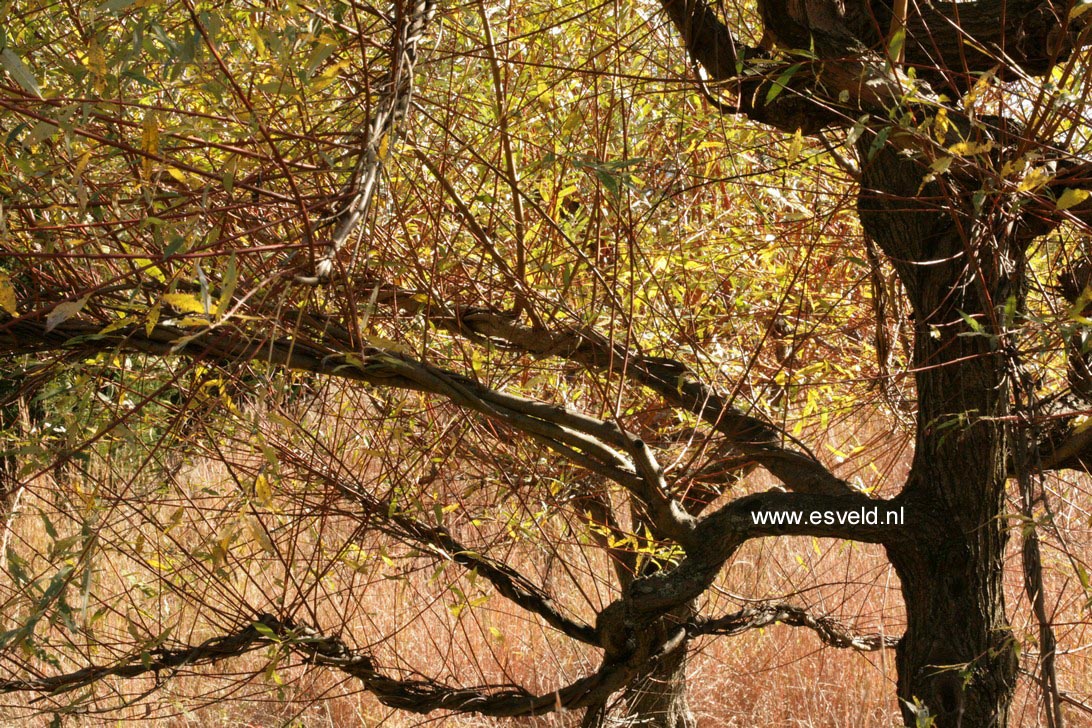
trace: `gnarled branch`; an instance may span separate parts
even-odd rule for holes
[[[688,627],[690,635],[734,635],[778,623],[812,629],[826,645],[839,648],[848,648],[864,652],[896,647],[898,641],[897,637],[879,634],[858,635],[837,620],[827,616],[816,616],[799,607],[783,604],[766,604],[742,609],[734,613],[715,618],[702,618],[694,620]]]

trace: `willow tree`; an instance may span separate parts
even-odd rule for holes
[[[1085,121],[1084,4],[985,0],[947,5],[767,1],[731,12],[696,0],[580,7],[474,5],[437,11],[431,3],[294,5],[279,8],[122,2],[25,8],[4,34],[2,341],[13,401],[33,398],[39,417],[9,417],[7,469],[21,490],[9,504],[0,692],[45,694],[32,710],[117,710],[148,697],[166,676],[257,674],[280,686],[279,669],[337,672],[393,708],[516,717],[574,710],[589,727],[620,716],[638,725],[691,726],[683,676],[693,641],[780,622],[805,628],[833,647],[895,650],[899,707],[907,724],[1006,726],[1021,657],[1002,589],[1009,532],[1016,525],[1028,598],[1039,624],[1035,672],[1048,725],[1064,721],[1037,526],[1050,507],[1038,485],[1050,470],[1084,470],[1091,437],[1079,417],[1092,393],[1083,335],[1092,274],[1079,234],[1092,212]],[[833,616],[778,601],[712,613],[704,600],[748,541],[795,535],[879,545],[897,574],[905,607],[904,635],[858,634]],[[405,623],[376,612],[393,584],[446,606],[453,641],[470,615],[489,608],[526,613],[550,651],[565,639],[585,671],[564,684],[485,679],[449,685],[450,667],[397,648]],[[820,441],[833,413],[865,407],[878,416],[909,420],[914,454],[904,483],[849,476],[848,467],[877,457],[865,449],[834,469],[803,442]],[[504,652],[506,634],[480,617],[476,654]]]

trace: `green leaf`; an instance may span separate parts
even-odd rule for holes
[[[892,127],[888,126],[880,130],[871,144],[869,148],[868,155],[869,160],[873,159],[875,156],[886,143],[891,132]]]
[[[894,63],[898,61],[902,56],[902,52],[905,40],[905,28],[901,27],[891,35],[888,44],[888,57]]]
[[[968,314],[958,309],[959,314],[964,321],[971,328],[974,333],[979,334],[984,333],[984,329],[981,323]]]
[[[782,72],[767,93],[765,100],[765,104],[770,104],[787,86],[791,79],[801,67],[803,65],[799,63],[792,65]]]
[[[4,48],[0,53],[0,62],[9,74],[23,89],[42,99],[41,91],[36,79],[29,69],[12,49]]]
[[[264,623],[259,621],[256,621],[251,624],[257,632],[263,636],[272,639],[277,639],[277,636],[273,629]]]
[[[51,122],[43,120],[34,125],[28,134],[22,141],[23,145],[28,148],[33,147],[40,143],[49,139],[59,131],[59,127],[55,124]]]
[[[230,305],[238,280],[238,268],[235,254],[233,251],[229,258],[226,271],[222,282],[220,295],[217,307],[216,313],[218,317],[223,317]]]

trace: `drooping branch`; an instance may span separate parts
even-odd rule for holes
[[[522,608],[540,617],[548,624],[567,636],[587,644],[598,645],[596,629],[586,623],[563,615],[551,597],[515,569],[463,544],[442,526],[430,526],[398,511],[390,501],[378,499],[363,483],[349,481],[347,477],[318,466],[311,458],[302,458],[294,448],[282,445],[280,452],[280,465],[293,469],[303,480],[327,483],[360,508],[351,515],[367,518],[370,525],[382,533],[418,547],[440,559],[456,563],[488,581],[500,595]],[[336,462],[331,452],[325,462]]]

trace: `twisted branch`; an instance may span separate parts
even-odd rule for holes
[[[692,621],[688,628],[690,635],[732,635],[778,623],[810,629],[815,632],[824,643],[832,647],[853,649],[859,651],[873,651],[896,647],[899,638],[880,634],[858,635],[837,620],[827,616],[814,616],[802,608],[784,604],[751,606],[715,619],[702,618]]]
[[[410,108],[413,91],[413,73],[417,58],[417,47],[435,13],[435,0],[412,0],[409,9],[405,8],[403,0],[395,0],[395,21],[390,46],[391,68],[380,84],[379,95],[374,114],[364,134],[358,162],[350,183],[342,196],[352,195],[334,217],[336,224],[327,251],[315,264],[314,276],[297,276],[297,281],[314,284],[327,281],[332,274],[336,257],[356,230],[366,214],[376,190],[385,159],[397,134],[398,126]]]

